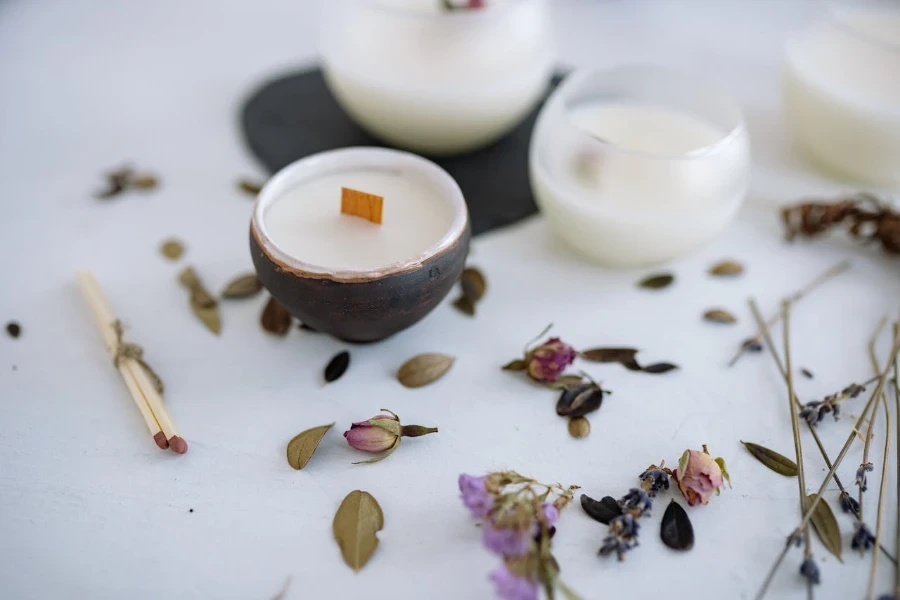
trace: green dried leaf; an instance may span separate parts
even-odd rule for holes
[[[838,560],[842,560],[842,539],[840,529],[835,517],[831,509],[826,502],[823,500],[818,502],[810,520],[818,536],[828,551],[834,555]],[[817,494],[810,494],[807,499],[809,507],[816,498]]]
[[[237,187],[242,191],[254,197],[258,195],[262,188],[262,184],[246,179],[239,179],[237,182]]]
[[[757,444],[749,442],[741,442],[756,459],[770,469],[784,476],[793,477],[797,476],[799,471],[797,465],[794,461],[779,453]]]
[[[168,259],[174,261],[178,260],[184,254],[184,245],[178,240],[174,238],[169,238],[160,247],[160,251],[163,256]]]
[[[221,298],[234,299],[246,298],[254,296],[263,289],[262,284],[256,274],[245,274],[237,277],[227,284],[221,294]]]
[[[293,438],[287,445],[287,460],[291,467],[297,470],[303,469],[313,455],[322,439],[327,432],[334,424],[334,421],[331,424],[315,427],[302,432]]]
[[[345,563],[356,571],[360,570],[368,561],[375,552],[379,542],[376,533],[384,527],[384,516],[382,510],[377,501],[372,495],[365,491],[355,490],[345,497],[335,515],[333,522],[333,532],[342,554]]]
[[[709,270],[710,275],[717,276],[736,276],[741,274],[745,271],[743,265],[735,261],[726,260],[715,264]]]
[[[556,390],[564,390],[580,384],[585,380],[581,375],[562,375],[557,377],[556,381],[550,382],[543,382],[539,385]]]
[[[502,370],[517,371],[523,371],[527,368],[528,362],[519,358],[508,363],[502,367]]]
[[[207,291],[203,286],[201,281],[192,267],[186,267],[179,275],[179,281],[185,287],[190,290],[190,305],[196,317],[212,332],[217,335],[221,332],[221,321],[216,300]]]
[[[398,381],[406,387],[413,388],[421,387],[431,383],[442,377],[453,365],[455,358],[447,355],[436,353],[423,353],[407,360],[399,369],[397,375]]]
[[[452,302],[453,306],[465,314],[471,316],[475,316],[475,305],[472,300],[465,296],[461,296]]]
[[[723,309],[711,309],[704,312],[703,317],[707,321],[724,324],[733,324],[737,322],[737,319],[729,312]]]
[[[278,302],[274,298],[270,298],[261,315],[260,323],[264,330],[274,335],[285,336],[288,332],[291,325],[291,316],[287,309]]]
[[[460,284],[462,291],[462,295],[453,302],[453,305],[462,312],[474,317],[476,304],[483,296],[486,290],[486,281],[482,273],[477,269],[473,267],[468,267],[462,273],[460,279]]]
[[[661,273],[657,274],[653,274],[638,282],[638,286],[643,288],[656,290],[665,288],[674,282],[674,275],[667,273]]]

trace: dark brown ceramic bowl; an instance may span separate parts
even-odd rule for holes
[[[453,178],[437,165],[414,154],[389,149],[357,147],[327,151],[304,158],[285,167],[269,180],[259,195],[253,210],[250,231],[251,256],[258,275],[266,289],[297,318],[315,329],[351,342],[370,342],[383,339],[414,324],[435,308],[459,279],[468,251],[470,232],[468,213],[462,193]],[[405,261],[370,270],[333,270],[306,263],[284,252],[267,235],[264,218],[265,211],[284,193],[303,180],[330,173],[359,168],[402,170],[430,184],[453,209],[454,218],[445,235],[426,251]],[[335,198],[335,210],[339,210],[339,199]]]

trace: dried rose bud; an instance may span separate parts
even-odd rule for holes
[[[713,495],[718,493],[724,482],[728,478],[727,471],[724,467],[724,460],[720,458],[715,459],[709,454],[704,446],[702,451],[694,450],[686,450],[680,459],[678,468],[674,470],[673,475],[680,490],[690,507],[700,503],[707,504]]]
[[[372,453],[384,452],[383,456],[353,464],[371,463],[379,461],[390,455],[400,443],[401,437],[417,437],[437,432],[438,428],[429,428],[416,425],[406,426],[401,425],[399,418],[395,413],[382,408],[382,410],[390,415],[378,415],[365,421],[352,423],[350,429],[344,432],[344,436],[350,446],[359,450]]]
[[[557,338],[552,338],[530,351],[526,357],[528,375],[537,382],[555,382],[567,366],[573,363],[577,355],[576,349]]]

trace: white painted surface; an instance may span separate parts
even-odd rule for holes
[[[19,341],[0,336],[0,587],[3,598],[268,599],[292,576],[289,598],[492,598],[487,574],[498,561],[480,548],[479,535],[457,500],[456,474],[508,468],[584,487],[589,494],[622,494],[646,465],[704,443],[728,459],[735,485],[707,507],[690,510],[698,540],[690,554],[675,556],[656,540],[664,499],[644,529],[643,543],[623,564],[595,557],[605,530],[575,509],[564,512],[554,544],[567,582],[587,598],[751,598],[798,516],[795,482],[767,472],[741,449],[739,438],[791,451],[784,390],[768,356],[750,357],[730,371],[721,367],[739,339],[752,329],[744,300],[754,293],[769,312],[782,295],[848,254],[855,268],[796,308],[795,362],[814,371],[815,380],[798,379],[802,399],[817,397],[870,374],[865,342],[880,314],[897,311],[897,263],[838,240],[785,246],[775,207],[798,196],[854,189],[816,173],[793,152],[785,134],[777,84],[783,42],[790,30],[807,22],[815,2],[558,2],[555,15],[562,61],[582,65],[638,61],[687,68],[718,81],[743,102],[756,159],[751,195],[737,222],[713,246],[672,266],[680,281],[662,295],[637,291],[632,284],[645,271],[605,271],[580,261],[554,240],[542,218],[475,240],[472,261],[488,273],[490,289],[474,321],[443,305],[417,326],[381,344],[352,348],[352,367],[341,381],[322,389],[319,369],[344,344],[295,330],[284,340],[264,336],[257,323],[263,299],[223,305],[224,333],[216,339],[192,318],[174,266],[158,256],[159,241],[176,234],[189,245],[187,258],[213,290],[250,265],[246,237],[252,202],[234,189],[234,177],[261,172],[238,140],[235,117],[242,98],[260,78],[314,59],[317,12],[304,4],[275,0],[247,5],[166,0],[153,3],[10,1],[0,4],[0,177],[2,186],[0,322],[15,317],[25,328]],[[615,392],[592,419],[592,436],[575,442],[554,412],[552,396],[498,369],[551,319],[557,333],[579,346],[634,344],[648,360],[675,359],[684,369],[667,377],[641,376],[613,366],[587,366]],[[110,361],[73,281],[78,267],[90,267],[168,385],[168,406],[192,448],[183,458],[156,449]],[[344,495],[357,487],[374,493],[384,508],[386,525],[376,557],[356,576],[342,563],[331,535],[331,517]],[[440,426],[440,434],[408,441],[388,461],[372,466],[350,466],[359,456],[343,443],[339,430],[385,405],[411,423]],[[102,171],[127,159],[161,174],[160,191],[102,203],[89,197]],[[815,544],[825,582],[818,599],[860,598],[869,563],[846,549],[842,566]],[[443,351],[460,357],[446,378],[429,389],[405,390],[391,376],[403,360],[421,351]],[[300,429],[334,420],[338,422],[304,472],[287,467],[283,447]],[[794,551],[774,584],[772,598],[800,598],[799,553]],[[741,259],[749,272],[739,281],[710,280],[704,273],[709,264],[726,256]],[[841,421],[822,425],[822,440],[836,455],[860,403],[848,405]],[[736,312],[741,324],[731,329],[702,325],[698,314],[715,303]],[[810,441],[805,437],[811,485],[825,473]],[[839,473],[849,483],[860,453],[856,445]],[[881,565],[879,592],[886,592],[891,571]],[[848,546],[851,520],[838,514]]]

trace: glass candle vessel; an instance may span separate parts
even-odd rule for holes
[[[532,135],[529,162],[532,187],[540,209],[558,235],[580,254],[608,266],[642,266],[666,261],[699,248],[720,233],[735,216],[747,191],[750,162],[748,137],[738,103],[713,86],[685,74],[651,67],[625,67],[616,69],[578,71],[568,77],[545,104]]]
[[[444,10],[442,0],[343,0],[326,2],[322,32],[322,61],[327,84],[340,105],[365,130],[391,145],[431,155],[452,155],[474,150],[503,136],[524,119],[546,91],[553,64],[545,0],[485,0],[483,8]]]
[[[799,146],[818,163],[834,173],[867,182],[890,186],[900,186],[900,2],[857,2],[834,6],[827,17],[789,40],[785,50],[784,98],[789,124]]]

